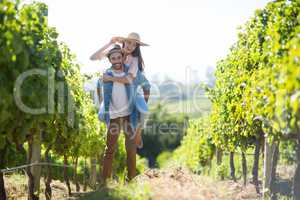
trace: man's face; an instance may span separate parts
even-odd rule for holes
[[[113,53],[112,53],[109,58],[111,59],[109,59],[111,63],[115,69],[121,69],[123,61],[123,57],[121,53],[117,52]]]

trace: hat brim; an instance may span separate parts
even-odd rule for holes
[[[137,43],[141,46],[150,46],[150,45],[135,39],[122,37],[119,37],[119,39],[123,42],[127,40],[135,41]]]

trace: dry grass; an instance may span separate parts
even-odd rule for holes
[[[4,177],[5,184],[7,195],[9,200],[27,200],[27,191],[28,187],[27,186],[27,182],[28,180],[26,176],[19,174],[11,174],[13,175],[8,175]],[[60,200],[71,199],[74,197],[68,197],[68,193],[66,185],[60,181],[56,180],[53,180],[51,184],[52,192],[52,199],[56,200]],[[41,191],[40,198],[42,200],[46,199],[44,194],[45,188],[44,179],[42,178],[40,183],[41,187]],[[75,191],[75,185],[71,183],[72,192],[73,191]]]

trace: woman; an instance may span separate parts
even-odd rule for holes
[[[144,72],[144,62],[141,53],[140,46],[150,46],[140,41],[140,36],[136,33],[130,33],[127,38],[119,37],[113,37],[109,43],[105,45],[99,50],[91,56],[90,60],[95,60],[103,58],[106,54],[106,52],[110,46],[116,43],[122,43],[123,47],[122,50],[125,56],[125,60],[124,63],[129,66],[129,70],[127,76],[123,77],[116,77],[105,75],[103,77],[104,82],[112,81],[113,82],[117,82],[125,84],[134,84],[134,102],[135,108],[138,112],[139,124],[135,130],[134,137],[135,142],[140,149],[143,146],[141,134],[142,127],[144,123],[145,115],[147,109],[145,110],[144,102],[148,102],[149,97],[150,93],[150,88],[143,87],[143,97],[138,91],[138,87],[141,83],[141,81],[137,80],[138,74]]]

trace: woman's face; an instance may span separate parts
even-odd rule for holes
[[[137,45],[136,41],[132,40],[125,40],[124,47],[124,49],[125,53],[130,54],[134,51],[137,46]]]

